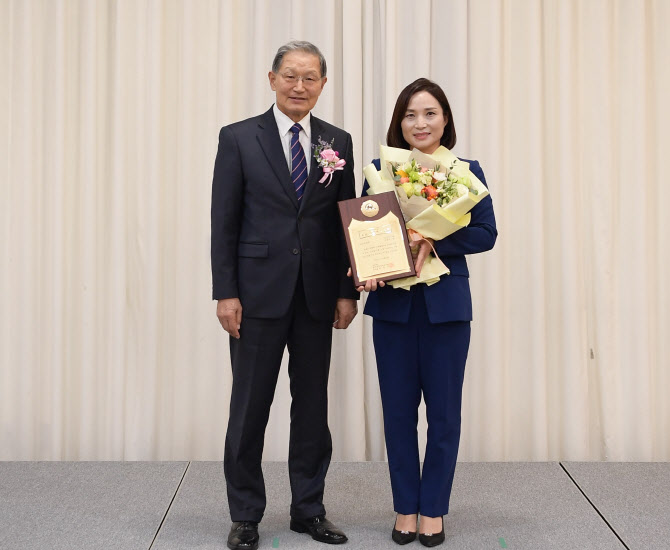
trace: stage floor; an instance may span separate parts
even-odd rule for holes
[[[103,550],[146,550],[225,549],[229,523],[222,466],[219,462],[0,462],[0,549],[5,550]],[[439,548],[459,550],[513,549],[536,550],[610,550],[621,549],[658,550],[670,548],[670,463],[574,463],[458,463],[449,513],[445,518],[446,542]],[[346,532],[350,541],[343,549],[392,549],[398,546],[389,539],[394,518],[386,463],[343,463],[332,463],[327,479],[325,502],[329,518]],[[290,495],[286,463],[264,463],[268,502],[265,518],[260,525],[261,548],[325,550],[326,546],[288,529]],[[407,548],[420,546],[417,540]]]

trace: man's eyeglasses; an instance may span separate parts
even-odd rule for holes
[[[283,80],[289,84],[293,85],[297,84],[301,80],[306,88],[307,87],[316,85],[321,79],[321,78],[315,75],[294,75],[290,73],[279,73]]]

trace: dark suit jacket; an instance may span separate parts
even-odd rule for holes
[[[453,321],[472,321],[472,307],[469,283],[469,273],[465,255],[487,251],[494,246],[497,236],[497,231],[492,201],[490,195],[480,201],[471,211],[471,221],[468,226],[435,243],[435,248],[440,258],[449,269],[451,274],[442,276],[438,282],[430,286],[424,285],[424,294],[428,313],[431,323],[439,323]],[[370,293],[365,306],[364,313],[380,320],[407,323],[409,318],[412,290],[394,289],[389,285]],[[472,172],[486,185],[484,174],[478,162],[468,160]],[[380,161],[374,160],[375,165],[380,169]],[[364,186],[363,193],[367,191],[367,181]]]
[[[300,272],[310,313],[317,319],[332,321],[338,297],[357,298],[358,294],[346,274],[348,263],[337,205],[337,201],[355,197],[355,185],[351,135],[313,116],[311,120],[312,143],[316,143],[319,137],[329,142],[334,138],[334,148],[346,162],[344,170],[335,172],[329,185],[318,183],[324,174],[311,153],[306,160],[312,164],[302,200],[298,203],[272,109],[267,113],[221,128],[214,171],[211,215],[212,231],[211,254],[214,299],[239,297],[245,316],[260,318],[279,318],[288,311]]]

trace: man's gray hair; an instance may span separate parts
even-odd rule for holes
[[[278,73],[285,55],[290,52],[295,51],[302,51],[317,56],[319,59],[321,75],[322,78],[326,76],[327,70],[326,61],[323,55],[315,45],[306,41],[291,41],[279,48],[274,58],[272,66],[272,72]]]

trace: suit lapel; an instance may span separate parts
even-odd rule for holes
[[[310,170],[303,197],[301,201],[303,204],[308,200],[312,193],[314,188],[318,183],[318,181],[323,175],[322,171],[318,165],[317,161],[313,154],[314,146],[318,145],[318,139],[322,136],[323,128],[319,119],[312,115],[310,123],[311,129],[311,140],[312,148],[308,160],[310,163]]]
[[[271,107],[265,114],[261,116],[257,138],[265,155],[277,178],[297,210],[299,206],[295,189],[288,168],[277,126],[272,109]]]

